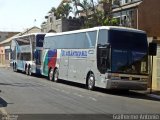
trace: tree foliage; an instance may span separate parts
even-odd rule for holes
[[[84,28],[88,28],[98,26],[116,25],[118,25],[118,21],[116,19],[112,18],[112,12],[111,14],[112,8],[112,4],[113,0],[104,0],[100,0],[99,3],[95,3],[94,0],[72,0],[69,2],[65,2],[58,7],[57,9],[53,7],[50,11],[50,12],[54,12],[54,16],[55,15],[57,19],[62,18],[72,18],[68,16],[71,12],[74,13],[74,17],[76,17],[82,20],[84,24],[82,27]],[[102,9],[104,10],[99,10],[97,6],[100,4],[102,4]],[[74,7],[75,9],[72,8]],[[115,1],[117,0],[114,0]]]
[[[118,25],[118,21],[116,19],[112,18],[112,13],[111,15],[112,7],[112,1],[114,0],[101,0],[99,3],[95,4],[93,0],[87,1],[89,0],[84,0],[80,2],[81,1],[76,0],[72,0],[77,4],[73,4],[76,5],[76,8],[80,8],[82,9],[77,9],[76,13],[78,14],[81,13],[85,14],[85,17],[84,26],[82,27],[86,28],[98,26],[116,25]],[[103,10],[100,10],[97,8],[98,4],[103,4]]]
[[[61,5],[56,9],[55,7],[51,7],[53,8],[48,12],[50,13],[54,13],[54,15],[55,15],[57,19],[64,18],[68,18],[69,17],[69,13],[72,12],[72,8],[70,4],[68,3],[62,3],[62,5]]]

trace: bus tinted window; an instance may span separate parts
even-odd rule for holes
[[[36,38],[36,47],[43,47],[43,45],[44,35],[37,35]]]
[[[126,73],[135,74],[147,74],[148,70],[147,65],[148,64],[147,57],[147,52],[148,48],[147,44],[146,35],[147,34],[134,32],[124,31],[112,30],[110,31],[109,32],[110,36],[110,40],[109,38],[112,48],[112,72]]]
[[[30,43],[30,38],[29,40],[28,36],[24,37],[18,38],[16,40],[19,45],[29,45]]]
[[[86,33],[87,37],[87,42],[89,43],[85,43],[89,45],[87,47],[91,48],[95,47],[96,41],[97,31],[90,31],[92,32],[88,32]]]
[[[148,47],[146,43],[147,42],[146,38],[146,34],[142,33],[138,33],[123,31],[114,30],[110,30],[109,32],[110,38],[110,42],[113,48],[120,49],[118,48],[125,50],[134,50],[143,52],[147,52],[147,47]]]
[[[108,38],[108,31],[107,30],[103,30],[103,29],[99,31],[98,45],[99,46],[103,46],[107,44]]]
[[[72,49],[70,48],[75,49],[83,49],[95,47],[96,39],[96,31],[91,31],[93,32],[89,32],[85,33],[87,32],[78,33],[70,34],[55,36],[46,37],[45,40],[44,44],[44,48],[53,49]]]

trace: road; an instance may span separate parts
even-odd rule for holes
[[[105,90],[96,88],[96,91],[90,91],[86,89],[81,85],[63,81],[57,83],[49,81],[44,77],[40,76],[39,77],[33,76],[28,76],[23,73],[12,72],[11,68],[0,68],[0,91],[1,89],[0,98],[0,109],[1,113],[6,114],[39,114],[37,115],[48,114],[61,114],[65,115],[69,114],[84,115],[97,115],[104,114],[102,115],[117,114],[121,114],[119,113],[128,114],[128,113],[132,114],[160,113],[160,101],[150,98],[142,94],[131,92],[124,93],[122,92]]]

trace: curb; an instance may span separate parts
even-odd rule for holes
[[[149,91],[135,91],[133,92],[143,94],[151,98],[157,99],[160,100],[160,95],[153,93],[155,92],[150,93]]]
[[[11,66],[0,65],[0,68],[9,68]]]
[[[150,94],[147,95],[147,96],[158,99],[160,100],[160,95]]]

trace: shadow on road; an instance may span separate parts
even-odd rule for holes
[[[0,86],[9,86],[22,87],[43,87],[43,85],[34,84],[30,83],[0,83]]]
[[[141,99],[155,101],[160,101],[158,98],[155,98],[148,96],[146,92],[136,91],[131,91],[133,90],[128,91],[122,90],[109,90],[98,88],[96,88],[96,91],[101,92],[107,94],[113,95],[126,97],[130,98]]]
[[[105,94],[109,94],[112,95],[125,97],[138,99],[142,99],[156,101],[160,101],[159,99],[148,96],[147,95],[145,92],[139,91],[132,91],[118,90],[110,90],[99,88],[95,88],[95,89],[96,92],[100,92]],[[59,84],[60,83],[68,85],[78,87],[84,89],[86,89],[86,86],[82,84],[71,82],[63,80],[59,80]]]
[[[7,107],[7,103],[8,104],[5,100],[0,97],[0,108],[3,107]]]
[[[159,99],[148,96],[147,95],[145,92],[133,91],[126,91],[120,90],[122,91],[118,90],[108,90],[99,88],[95,88],[95,91],[100,92],[106,94],[114,95],[119,96],[125,97],[138,99],[142,99],[156,101],[160,101]],[[58,82],[66,85],[78,87],[84,89],[86,89],[86,86],[82,84],[77,83],[63,80],[59,80]],[[30,86],[34,87],[34,85],[27,84],[29,83],[23,84],[16,83],[11,85],[14,86],[19,86],[21,87]],[[43,78],[47,80],[47,77],[45,77],[41,75],[35,75],[35,74],[32,76],[39,78]],[[12,84],[7,84],[6,82],[6,84],[2,83],[0,83],[0,85],[10,85]],[[21,73],[25,74],[26,73],[20,72]]]

